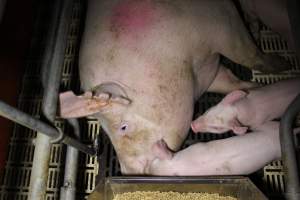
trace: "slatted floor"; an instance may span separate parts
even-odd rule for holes
[[[15,124],[9,146],[10,150],[7,159],[7,164],[1,186],[0,200],[26,200],[28,196],[30,178],[34,149],[35,132]],[[42,89],[39,79],[41,67],[41,60],[45,47],[45,36],[47,32],[47,22],[51,3],[45,1],[42,12],[36,23],[34,37],[32,41],[31,49],[26,62],[26,72],[23,81],[23,87],[19,99],[18,107],[22,110],[36,117],[40,117],[42,96]],[[114,151],[107,137],[101,133],[101,129],[95,119],[88,118],[80,120],[82,135],[82,141],[87,144],[91,144],[98,134],[100,136],[103,147],[104,163],[105,169],[100,169],[98,164],[96,158],[80,154],[77,187],[77,199],[85,199],[93,190],[95,186],[98,170],[105,170],[106,176],[112,176],[121,175],[119,165]],[[260,38],[257,42],[265,53],[277,53],[289,59],[293,65],[293,70],[277,75],[268,75],[257,72],[252,72],[225,59],[222,61],[228,66],[243,80],[252,80],[261,83],[270,84],[280,80],[296,76],[300,76],[300,71],[299,64],[293,52],[289,50],[285,41],[271,31],[266,26],[261,26]],[[83,25],[84,9],[85,5],[83,0],[76,0],[73,6],[72,22],[69,26],[69,31],[68,44],[65,53],[65,57],[61,87],[61,91],[71,89],[75,91],[79,91],[79,85],[77,68],[78,62],[78,56],[79,38]],[[250,177],[271,199],[281,199],[284,186],[284,178],[281,161],[277,161],[272,163]],[[51,159],[49,164],[49,168],[46,198],[48,200],[55,200],[59,199],[59,191],[62,184],[65,155],[66,147],[60,144],[53,144],[51,152]],[[197,115],[201,114],[207,109],[220,101],[222,97],[221,95],[209,93],[204,95],[198,102],[196,106]],[[186,147],[196,142],[202,141],[202,142],[229,137],[230,133],[222,135],[216,135],[208,134],[189,134],[189,135],[183,147]],[[67,134],[69,131],[62,120],[57,119],[56,124],[64,129]]]

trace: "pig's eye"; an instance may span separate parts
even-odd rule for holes
[[[121,126],[120,129],[122,131],[126,131],[128,128],[128,126],[129,125],[125,124]]]
[[[121,122],[123,123],[119,124],[118,131],[119,134],[123,136],[129,134],[134,131],[134,127],[135,127],[134,125],[130,123],[130,124],[127,122]]]
[[[119,127],[119,132],[124,133],[128,132],[129,127],[127,122],[125,122],[121,123],[121,125]]]

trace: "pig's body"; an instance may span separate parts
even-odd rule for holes
[[[211,175],[244,175],[252,173],[274,160],[280,158],[281,155],[279,135],[279,122],[268,122],[254,131],[246,135],[233,137],[225,139],[212,141],[207,143],[199,143],[192,145],[187,148],[176,153],[168,159],[155,159],[148,170],[148,173],[155,175],[170,176],[188,176]],[[158,147],[157,151],[168,151],[164,148]]]
[[[184,140],[188,132],[193,113],[194,101],[212,85],[211,91],[227,92],[218,84],[211,84],[221,82],[216,75],[220,69],[219,62],[219,55],[221,54],[242,65],[263,71],[273,71],[285,69],[288,65],[280,58],[263,55],[252,42],[232,3],[227,0],[191,0],[187,1],[177,0],[110,0],[104,1],[90,0],[85,30],[80,53],[80,76],[82,87],[85,91],[92,90],[95,96],[86,96],[78,99],[72,94],[67,97],[72,103],[78,100],[79,104],[62,104],[70,107],[77,105],[87,105],[86,115],[98,113],[97,117],[110,138],[117,153],[123,173],[137,174],[144,173],[144,169],[154,158],[152,151],[153,145],[160,140],[164,140],[170,149],[177,151]],[[75,117],[84,116],[84,111],[79,113],[77,108],[68,109],[70,114],[63,117]],[[228,91],[235,90],[237,85],[229,83]],[[122,98],[128,103],[120,103]]]
[[[242,134],[246,132],[248,127],[252,129],[262,125],[266,122],[281,117],[284,112],[292,101],[300,92],[300,79],[298,78],[293,79],[285,80],[259,88],[249,90],[248,94],[242,91],[234,91],[226,96],[219,104],[211,108],[205,113],[192,122],[192,128],[194,132],[202,132],[223,133],[232,129],[237,134]]]

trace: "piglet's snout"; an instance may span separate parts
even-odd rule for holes
[[[138,174],[147,174],[149,173],[150,165],[152,165],[153,161],[157,160],[168,160],[172,159],[173,155],[173,152],[169,149],[167,145],[163,139],[159,140],[153,144],[151,150],[148,155],[145,155],[138,157],[133,158],[130,162],[123,162],[125,163],[120,162],[121,166],[121,170],[123,174],[133,175]]]
[[[195,120],[191,123],[191,128],[194,133],[197,133],[202,131],[205,127],[205,125],[202,119],[200,118],[199,118]]]

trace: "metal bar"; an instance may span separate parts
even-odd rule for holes
[[[283,169],[285,173],[286,177],[285,181],[286,183],[286,198],[289,200],[300,200],[299,175],[297,165],[297,161],[293,130],[293,125],[296,118],[300,110],[300,95],[298,95],[294,101],[290,105],[284,114],[281,120],[280,127],[280,136],[281,146],[283,165]]]
[[[0,100],[0,115],[17,123],[29,128],[38,132],[41,132],[50,137],[51,137],[55,138],[59,136],[59,132],[53,127],[35,118],[30,115],[19,110],[7,104]]]
[[[77,141],[77,140],[70,137],[67,137],[65,136],[62,141],[63,143],[75,148],[76,149],[77,149],[83,152],[92,156],[94,156],[96,153],[94,149],[83,144]]]
[[[1,24],[3,16],[4,16],[6,5],[6,0],[0,0],[0,24]]]
[[[45,117],[50,123],[54,123],[57,110],[57,104],[58,92],[60,84],[62,69],[64,58],[64,53],[66,45],[67,30],[70,12],[72,7],[71,0],[63,0],[65,1],[56,0],[54,3],[54,9],[53,22],[50,27],[50,36],[48,37],[47,46],[42,69],[43,69],[42,80],[44,88],[44,93],[42,105],[42,110]],[[34,200],[42,200],[45,198],[46,190],[46,186],[48,178],[48,172],[51,149],[51,139],[38,132],[37,136],[32,170],[29,194],[29,199]]]
[[[41,200],[45,199],[46,189],[47,188],[48,172],[50,157],[51,142],[50,144],[49,141],[51,138],[43,134],[40,134],[38,133],[35,145],[35,150],[30,180],[29,197],[28,199],[33,200]],[[42,153],[37,153],[38,151],[42,151]]]
[[[65,168],[64,183],[62,189],[61,187],[61,192],[60,199],[63,200],[74,200],[76,196],[76,183],[78,164],[78,160],[79,154],[78,150],[73,148],[69,146],[67,149],[67,155],[66,157]],[[73,128],[75,136],[79,139],[80,137],[80,129],[79,124],[77,119],[69,119],[68,121],[71,125]]]
[[[300,58],[300,1],[298,0],[288,0],[287,3],[287,9],[289,17],[290,24],[293,37],[295,44],[296,50],[296,54],[299,60]]]
[[[64,60],[64,55],[67,42],[67,34],[69,22],[72,12],[73,0],[58,1],[58,0],[55,2],[56,6],[54,8],[58,14],[52,27],[52,33],[48,39],[48,48],[44,58],[42,80],[44,88],[44,96],[42,109],[45,116],[49,122],[54,123],[56,117],[57,107],[57,101],[61,78],[62,68]],[[50,154],[50,139],[39,134],[37,138],[37,142],[33,166],[33,171],[31,185],[30,199],[43,199],[47,188],[45,187],[48,177],[48,166]],[[74,199],[76,193],[73,179],[69,180],[72,188],[70,188],[69,193],[66,193],[66,198]],[[62,141],[65,143],[72,145],[78,143],[74,138],[64,137]],[[93,154],[94,151],[84,145],[80,145],[82,150]],[[39,177],[43,177],[43,181],[38,181]],[[78,157],[78,153],[76,150],[75,156]],[[75,180],[76,178],[76,165],[75,167]],[[73,161],[77,162],[77,160],[72,157]],[[75,150],[73,148],[73,155]]]
[[[31,129],[46,135],[51,138],[48,139],[56,138],[60,135],[59,131],[55,128],[42,121],[39,120],[26,113],[23,112],[7,104],[0,100],[0,115],[15,122],[24,126]],[[95,155],[95,150],[81,143],[75,139],[65,135],[63,139],[62,137],[62,142],[90,155]]]
[[[297,165],[297,160],[295,148],[294,138],[292,130],[293,123],[296,117],[300,110],[300,94],[292,103],[288,108],[282,118],[280,125],[280,131],[281,147],[284,171],[286,175],[285,183],[286,187],[286,198],[289,200],[299,200],[300,198],[299,177]],[[287,0],[287,8],[291,29],[295,45],[296,51],[296,55],[300,61],[300,4],[299,0]]]
[[[52,72],[49,72],[51,64],[53,57],[55,46],[57,44],[55,44],[57,37],[57,31],[59,18],[61,10],[60,7],[60,2],[56,1],[52,1],[54,2],[53,7],[53,19],[54,17],[52,24],[49,26],[51,27],[47,32],[47,44],[45,50],[45,52],[42,58],[43,62],[41,70],[41,79],[44,90],[44,95],[46,95],[47,95],[46,92],[48,85],[49,80],[52,75],[50,73]],[[44,96],[44,99],[42,100],[46,101],[46,97]],[[45,103],[44,101],[43,104]]]
[[[34,155],[32,167],[32,172],[30,177],[29,200],[41,200],[45,199],[46,192],[47,186],[48,174],[49,164],[51,149],[51,138],[46,136],[41,133],[43,132],[38,132],[37,134],[34,152]],[[62,6],[65,1],[59,2],[61,1],[57,0],[53,2],[53,11],[52,20],[50,24],[49,33],[47,40],[47,43],[45,55],[43,59],[42,76],[42,81],[44,88],[44,92],[43,101],[42,107],[43,113],[48,120],[53,123],[54,121],[51,116],[44,112],[44,107],[49,101],[47,95],[50,91],[49,92],[50,77],[53,77],[49,70],[53,71],[57,66],[52,65],[52,61],[57,43],[58,32],[60,25],[60,18],[62,18],[62,13],[63,11]],[[56,110],[56,102],[54,106]]]
[[[73,0],[65,0],[63,1],[59,1],[63,4],[60,18],[58,19],[58,23],[55,40],[56,39],[51,58],[50,63],[44,63],[48,69],[47,74],[43,76],[48,77],[48,78],[45,82],[44,97],[42,107],[43,112],[46,117],[50,122],[54,122],[56,117],[57,109],[57,104],[59,89],[61,81],[62,71],[64,60],[65,51],[67,44],[67,39],[68,29],[71,17],[72,12]]]

